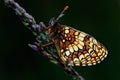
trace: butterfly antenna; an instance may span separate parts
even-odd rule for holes
[[[63,10],[56,19],[58,21],[63,15],[64,17],[64,13],[69,7],[69,6],[65,6]]]

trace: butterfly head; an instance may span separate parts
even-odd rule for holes
[[[49,22],[49,26],[55,26],[59,23],[58,22],[54,17],[52,18],[51,18]]]

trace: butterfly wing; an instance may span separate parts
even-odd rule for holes
[[[60,58],[66,65],[73,66],[87,66],[96,65],[96,64],[101,62],[106,57],[108,53],[106,48],[93,37],[88,34],[81,31],[79,31],[71,27],[70,27],[63,25],[59,27],[62,27],[58,29],[57,32],[58,32],[55,37],[52,38],[54,42],[58,52],[58,54]]]

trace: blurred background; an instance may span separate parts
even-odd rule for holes
[[[50,19],[50,18],[58,16],[58,15],[64,7],[64,6],[68,5],[69,7],[68,11],[66,11],[65,16],[60,19],[60,23],[68,25],[92,35],[93,36],[107,47],[109,54],[107,58],[102,62],[99,64],[95,66],[87,67],[75,67],[76,70],[87,80],[120,80],[120,50],[120,0],[14,0],[16,1],[27,10],[27,12],[34,16],[34,17],[38,23],[42,20],[47,26]],[[14,13],[11,9],[5,6],[3,0],[0,0],[0,80],[49,80],[73,80],[69,76],[65,74],[62,68],[49,62],[46,58],[37,54],[37,53],[27,46],[28,43],[33,43],[35,40],[35,38],[29,30],[22,24],[20,20]]]

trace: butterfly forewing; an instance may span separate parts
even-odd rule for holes
[[[58,54],[60,58],[63,62],[64,63],[67,65],[72,66],[89,66],[94,65],[101,62],[106,57],[108,53],[105,47],[100,43],[93,37],[88,34],[81,31],[79,31],[71,27],[65,26],[66,25],[61,25],[59,29],[58,27],[57,34],[54,34],[56,35],[52,37],[52,39],[54,42],[58,52]]]

